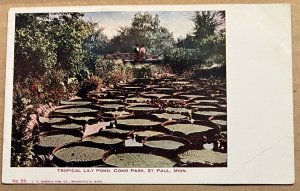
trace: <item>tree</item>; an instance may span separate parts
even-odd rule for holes
[[[51,32],[52,28],[47,22],[49,19],[49,14],[17,14],[16,17],[15,40],[15,51],[14,62],[15,76],[24,77],[31,73],[41,73],[46,71],[55,65],[57,61],[57,56],[55,52],[57,45],[54,39],[49,36]]]
[[[216,29],[218,25],[217,19],[216,21],[217,12],[211,11],[200,11],[202,12],[196,11],[195,14],[192,19],[195,25],[194,27],[194,31],[193,33],[195,38],[200,41],[205,38],[211,35],[214,35]]]
[[[84,67],[83,58],[84,60],[84,53],[83,44],[84,40],[88,37],[93,30],[93,23],[82,20],[83,14],[77,13],[60,13],[52,15],[53,19],[51,23],[53,28],[52,33],[52,38],[56,40],[57,46],[56,53],[57,57],[57,61],[56,66],[70,72],[70,75],[74,75],[76,73],[82,68]]]
[[[94,29],[90,34],[83,42],[83,47],[85,56],[84,57],[84,63],[87,68],[92,71],[96,70],[95,69],[95,64],[98,59],[99,59],[100,55],[102,55],[109,52],[108,51],[107,48],[108,48],[109,40],[107,36],[103,33],[104,28],[100,27],[97,28],[97,26],[95,23]]]
[[[83,65],[84,50],[82,45],[84,41],[92,31],[93,27],[93,23],[87,22],[82,19],[83,14],[77,13],[59,13],[37,14],[29,14],[17,14],[16,17],[15,44],[15,76],[26,77],[31,73],[34,74],[42,74],[54,68],[66,70],[70,75],[80,69]]]
[[[203,11],[201,12],[196,12],[192,19],[195,25],[194,30],[194,38],[197,43],[197,47],[199,50],[200,55],[201,53],[201,58],[203,58],[205,62],[202,64],[208,65],[217,64],[221,64],[221,65],[225,64],[225,57],[226,53],[225,42],[225,11]]]
[[[137,12],[132,20],[131,26],[127,27],[121,27],[118,32],[118,35],[112,38],[110,48],[111,52],[132,52],[135,44],[143,44],[146,46],[148,54],[163,55],[167,51],[174,45],[174,41],[173,36],[165,27],[160,26],[160,21],[158,15],[154,16],[147,12],[143,13]]]
[[[183,47],[194,48],[198,49],[198,57],[205,61],[201,64],[209,65],[214,64],[225,64],[225,11],[196,11],[192,19],[194,23],[194,30],[192,35],[188,35],[185,39],[178,42],[178,46],[183,45],[185,46]]]
[[[210,66],[214,64],[225,65],[226,56],[225,39],[225,11],[197,11],[192,18],[192,20],[194,23],[194,28],[193,33],[187,34],[188,35],[184,38],[177,39],[177,43],[175,48],[170,52],[166,56],[166,61],[170,63],[174,71],[181,73],[187,70],[192,68],[196,69],[200,69],[204,66]]]

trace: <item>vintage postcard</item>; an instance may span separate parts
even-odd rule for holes
[[[6,67],[5,114],[2,181],[11,184],[244,184],[293,184],[294,178],[291,37],[290,8],[287,4],[260,5],[186,5],[63,7],[14,8],[9,11],[7,62]]]

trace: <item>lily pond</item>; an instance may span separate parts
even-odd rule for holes
[[[35,154],[40,155],[50,156],[51,166],[62,167],[164,167],[227,167],[227,117],[226,84],[224,80],[212,79],[201,79],[194,81],[172,76],[156,79],[137,78],[130,82],[121,83],[113,88],[105,88],[101,91],[90,92],[87,98],[83,99],[78,97],[67,100],[62,100],[59,106],[55,107],[48,116],[39,119],[41,132],[35,146]]]

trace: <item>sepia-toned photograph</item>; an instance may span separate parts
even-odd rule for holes
[[[11,148],[11,167],[92,167],[105,168],[109,167],[132,168],[212,167],[227,167],[227,110],[226,87],[226,37],[225,10],[202,11],[120,11],[36,13],[15,13],[14,48],[13,93]]]

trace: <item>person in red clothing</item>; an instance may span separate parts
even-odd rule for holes
[[[144,44],[142,44],[140,50],[140,54],[143,59],[145,59],[146,51]]]

